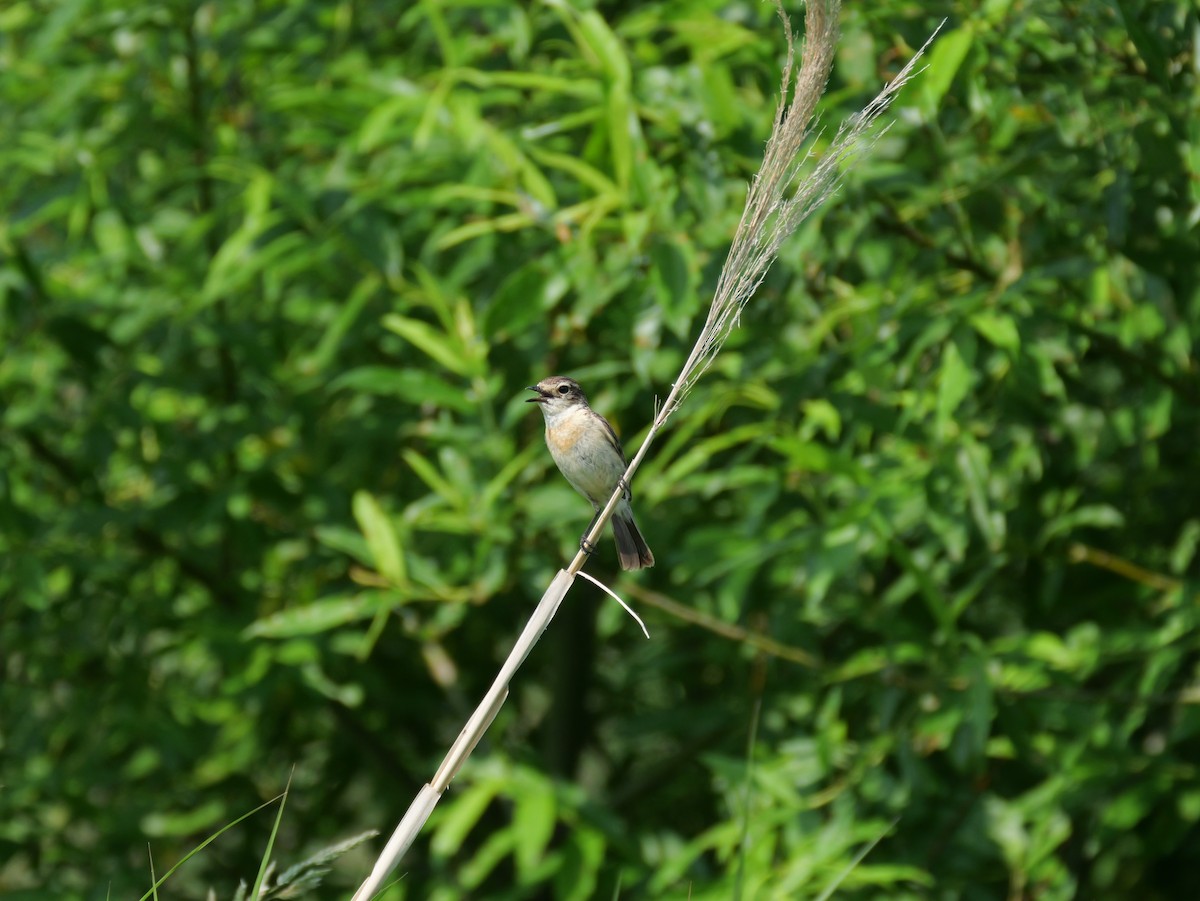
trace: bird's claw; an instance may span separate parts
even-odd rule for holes
[[[595,545],[588,541],[586,534],[580,539],[580,550],[587,555],[590,556],[595,553],[596,549]]]

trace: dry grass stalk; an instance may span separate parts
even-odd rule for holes
[[[778,254],[781,244],[809,214],[831,196],[846,165],[871,144],[871,127],[912,75],[914,64],[928,46],[928,41],[890,84],[860,113],[841,126],[830,149],[812,165],[803,148],[810,134],[814,110],[825,88],[837,46],[839,0],[814,0],[806,6],[806,34],[799,69],[795,70],[794,41],[789,19],[775,0],[787,37],[788,51],[782,78],[781,96],[761,169],[753,182],[703,330],[644,441],[624,473],[629,483],[658,432],[713,360]],[[580,551],[567,568],[556,574],[489,690],[448,753],[431,782],[423,786],[368,876],[354,896],[354,901],[366,901],[374,895],[416,837],[440,797],[493,720],[507,695],[509,682],[554,615],[588,556]],[[586,539],[594,546],[622,495],[619,488],[596,520]]]

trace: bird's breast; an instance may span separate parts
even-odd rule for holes
[[[546,426],[546,443],[555,456],[569,452],[586,436],[590,423],[585,411],[581,409],[574,409],[547,419]]]

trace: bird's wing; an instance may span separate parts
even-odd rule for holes
[[[599,414],[597,414],[606,429],[611,444],[619,455],[623,465],[627,465],[627,461],[620,441],[617,436],[613,428],[606,418]],[[631,491],[627,488],[624,494],[626,501],[631,500]]]
[[[601,420],[605,427],[611,444],[617,451],[623,462],[627,462],[620,442],[613,428],[606,418],[597,414]]]

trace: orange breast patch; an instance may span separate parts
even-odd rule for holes
[[[553,428],[547,427],[546,432],[546,440],[551,449],[560,453],[570,451],[584,434],[583,424],[586,420],[582,417],[562,417]]]

